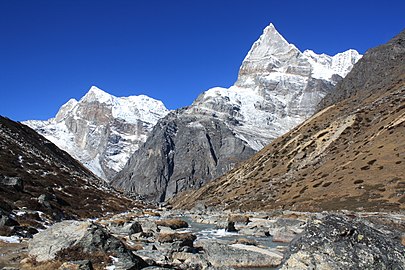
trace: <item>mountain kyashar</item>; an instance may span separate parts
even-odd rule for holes
[[[128,159],[139,146],[146,141],[147,136],[159,119],[165,116],[168,112],[162,102],[143,95],[124,97],[115,97],[94,86],[92,86],[86,95],[78,101],[72,99],[62,106],[56,116],[46,121],[27,121],[23,123],[34,129],[78,160],[98,176],[106,180],[110,179],[123,168]]]
[[[349,50],[332,57],[324,54],[319,55],[309,50],[302,52],[296,47],[285,40],[271,23],[249,51],[240,68],[237,82],[228,89],[219,87],[210,89],[199,96],[191,106],[169,113],[166,117],[160,120],[148,137],[144,145],[139,148],[129,160],[122,171],[114,178],[112,184],[119,188],[151,200],[163,201],[181,191],[191,188],[198,188],[204,183],[225,173],[276,138],[302,122],[314,113],[318,104],[324,96],[332,91],[337,82],[341,80],[361,57],[355,50]]]
[[[359,211],[403,211],[405,207],[405,89],[405,30],[385,44],[367,51],[346,77],[336,86],[336,90],[328,94],[319,105],[319,111],[305,122],[271,143],[254,156],[227,174],[207,184],[197,191],[187,192],[177,197],[173,203],[176,207],[193,208],[196,204],[229,209],[252,210],[266,210],[283,209],[304,211],[340,210],[345,209]]]

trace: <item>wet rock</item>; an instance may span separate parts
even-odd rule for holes
[[[52,226],[46,230],[35,235],[29,242],[29,255],[35,257],[37,262],[58,259],[62,261],[91,260],[94,266],[97,262],[100,263],[107,261],[114,264],[116,270],[123,269],[139,269],[148,265],[140,258],[129,251],[121,241],[111,235],[100,226],[90,222],[68,221],[63,221]],[[116,261],[111,261],[111,256],[115,257]]]
[[[313,218],[309,222],[302,235],[293,241],[285,257],[282,270],[297,269],[405,269],[405,256],[403,246],[397,241],[395,233],[384,233],[369,226],[361,219],[357,218],[353,220],[347,217],[335,215],[328,215],[320,219]]]
[[[229,221],[225,229],[227,232],[235,232],[239,231],[235,228],[235,222],[231,221]]]
[[[186,228],[189,226],[187,222],[181,219],[169,219],[165,220],[160,220],[156,221],[156,224],[159,226],[168,227],[174,230],[182,228]]]

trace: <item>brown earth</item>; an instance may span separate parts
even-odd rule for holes
[[[197,205],[202,205],[237,210],[259,210],[288,209],[306,211],[337,210],[341,209],[373,211],[392,210],[405,210],[405,32],[403,32],[388,43],[367,52],[346,78],[338,85],[333,97],[327,97],[328,102],[334,100],[339,103],[324,108],[301,125],[274,141],[254,156],[224,176],[209,183],[198,190],[183,193],[170,202],[177,208],[192,208]]]

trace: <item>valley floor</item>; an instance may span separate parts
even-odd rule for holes
[[[162,209],[136,210],[93,220],[60,222],[34,235],[33,239],[0,237],[0,267],[7,269],[193,269],[308,269],[312,267],[328,269],[340,269],[344,264],[355,268],[388,269],[405,269],[405,217],[404,213],[365,213],[342,211],[338,213],[310,213],[286,211],[241,213],[214,211],[185,211]]]

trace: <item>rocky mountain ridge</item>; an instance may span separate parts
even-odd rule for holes
[[[28,121],[22,122],[31,127],[77,159],[94,173],[105,180],[110,180],[117,172],[121,170],[131,155],[143,143],[157,121],[169,112],[165,107],[162,102],[143,95],[124,97],[115,97],[94,86],[92,86],[86,95],[78,101],[72,99],[62,106],[55,117],[45,121]]]
[[[374,211],[396,211],[404,209],[405,135],[405,30],[387,43],[368,51],[352,70],[320,104],[318,112],[299,126],[274,141],[254,156],[224,176],[212,181],[196,191],[186,192],[173,200],[174,206],[189,208],[196,206],[216,207],[237,210],[258,210],[285,209],[307,211],[338,210],[344,209]]]
[[[64,219],[92,218],[110,212],[123,211],[129,207],[135,207],[136,203],[121,195],[92,173],[81,164],[45,138],[37,133],[29,127],[0,116],[0,235],[7,235],[11,234],[29,237],[45,226]]]
[[[118,188],[152,200],[163,201],[177,193],[190,188],[196,188],[208,181],[223,174],[276,138],[297,125],[312,115],[321,99],[333,90],[334,86],[352,67],[361,56],[354,49],[331,57],[323,54],[319,55],[309,51],[302,53],[293,45],[288,43],[271,23],[263,32],[259,40],[255,42],[241,65],[238,78],[235,84],[228,89],[216,87],[208,90],[200,95],[190,106],[171,113],[159,121],[144,144],[134,154],[123,169],[114,179],[112,184]]]

